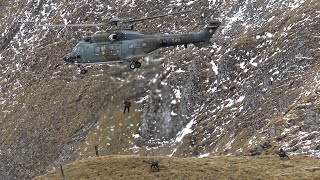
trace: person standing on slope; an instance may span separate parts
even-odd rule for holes
[[[126,108],[128,111],[129,114],[129,110],[131,106],[131,102],[129,100],[125,100],[124,103],[124,109],[123,113],[125,114]]]

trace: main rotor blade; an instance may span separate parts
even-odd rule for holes
[[[99,24],[65,24],[49,25],[38,25],[36,26],[51,27],[87,27],[102,26],[107,24],[101,23]]]
[[[189,10],[190,11],[184,11],[178,12],[167,14],[156,16],[143,18],[130,20],[123,20],[122,23],[130,23],[142,21],[147,20],[158,18],[168,16],[179,14],[193,12]]]

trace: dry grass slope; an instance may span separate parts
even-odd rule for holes
[[[160,168],[160,172],[151,172],[149,164],[145,163],[146,157],[134,156],[106,156],[79,161],[63,166],[65,179],[300,179],[320,179],[320,159],[297,156],[293,157],[289,160],[280,160],[275,156],[245,157],[219,156],[211,156],[204,158],[181,158],[155,157],[159,162]],[[61,175],[60,168],[45,175],[34,178],[36,180],[63,179]]]

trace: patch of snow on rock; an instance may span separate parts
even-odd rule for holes
[[[206,157],[210,155],[210,153],[204,153],[206,154],[202,154],[198,156],[198,158],[202,158]]]
[[[184,136],[192,132],[192,129],[191,128],[194,123],[195,120],[191,120],[186,126],[186,127],[179,132],[177,136],[175,141],[177,142],[181,142]]]

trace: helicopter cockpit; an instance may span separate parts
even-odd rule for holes
[[[74,63],[79,62],[81,58],[81,54],[82,54],[84,48],[82,44],[84,43],[80,42],[73,48],[73,49],[70,53],[66,54],[63,59],[65,59],[63,60],[67,62]]]

